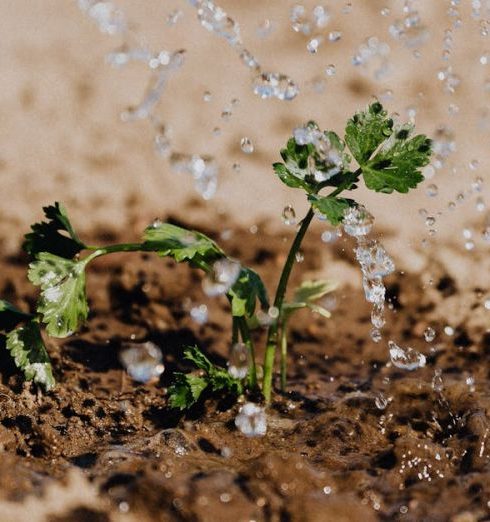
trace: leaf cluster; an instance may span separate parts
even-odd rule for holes
[[[315,130],[319,128],[314,122],[310,122],[302,129],[310,142],[303,140],[299,144],[294,137],[289,139],[286,146],[281,152],[283,163],[275,163],[273,167],[280,180],[288,186],[305,190],[313,207],[334,225],[338,225],[342,220],[346,208],[357,204],[351,199],[339,198],[337,194],[344,190],[353,190],[362,175],[367,188],[376,192],[389,193],[394,191],[405,193],[414,188],[424,179],[420,169],[429,163],[431,152],[431,140],[424,135],[413,136],[413,125],[396,125],[379,102],[374,102],[348,120],[343,141],[335,133],[327,131],[322,134]],[[329,177],[318,178],[318,172],[325,174],[330,167],[326,158],[332,157],[332,152],[342,167],[340,171]],[[335,195],[325,197],[317,194],[326,186],[335,187]],[[344,152],[348,149],[360,167],[354,171],[350,170],[350,156]],[[329,147],[329,154],[325,154],[325,137]]]
[[[191,361],[201,372],[197,374],[190,373],[186,374],[178,372],[174,374],[174,382],[169,389],[169,405],[173,408],[182,410],[187,409],[194,405],[200,398],[204,391],[217,392],[223,392],[237,397],[243,393],[243,383],[238,379],[234,378],[224,369],[213,364],[200,350],[196,345],[191,347],[186,347],[184,351],[184,359]]]

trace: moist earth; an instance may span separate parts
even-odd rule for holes
[[[118,254],[97,260],[88,270],[88,293],[91,311],[88,322],[76,335],[64,340],[46,339],[58,384],[54,391],[44,394],[34,385],[23,382],[4,348],[0,353],[0,517],[1,521],[95,521],[297,522],[402,520],[468,522],[490,520],[489,372],[490,334],[482,299],[487,288],[462,288],[440,263],[431,267],[430,285],[425,274],[396,273],[386,280],[390,311],[381,343],[370,340],[370,310],[357,281],[341,286],[335,295],[336,306],[331,320],[301,312],[291,320],[288,392],[276,391],[268,413],[268,433],[262,438],[247,438],[236,429],[233,421],[239,406],[226,397],[208,396],[185,414],[168,407],[166,394],[174,370],[187,371],[193,369],[181,359],[183,345],[198,344],[214,362],[225,366],[231,332],[227,300],[206,298],[201,289],[201,273],[150,254]],[[259,272],[271,290],[286,256],[290,236],[269,234],[260,226],[257,233],[237,229],[217,239],[228,253]],[[304,277],[336,266],[337,273],[356,269],[352,245],[347,239],[328,246],[320,241],[320,230],[314,230],[304,243],[304,260],[294,270],[292,287]],[[118,353],[124,343],[149,341],[163,348],[165,371],[158,382],[142,385],[132,381],[119,362]],[[21,254],[0,260],[0,295],[26,310],[35,306],[36,290],[26,281],[26,258]],[[389,338],[426,354],[427,366],[411,373],[391,365],[387,345]],[[209,321],[201,326],[190,317],[190,307],[204,303],[209,309]],[[431,325],[438,334],[432,343],[424,341],[424,330]],[[92,243],[127,239],[94,234]],[[264,343],[264,331],[254,333],[259,347]],[[436,368],[441,371],[442,382],[433,383]],[[460,313],[463,302],[468,315]]]

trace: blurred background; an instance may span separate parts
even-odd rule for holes
[[[490,13],[490,1],[350,1],[220,0],[219,4],[231,19],[213,31],[207,20],[199,21],[196,7],[183,0],[161,0],[98,2],[87,0],[0,0],[0,174],[1,178],[0,237],[4,251],[14,252],[29,224],[41,216],[41,206],[57,200],[63,201],[82,231],[101,230],[132,236],[152,219],[170,214],[211,223],[221,231],[236,225],[262,225],[280,231],[292,230],[280,219],[284,207],[291,204],[300,218],[307,208],[303,194],[280,184],[270,168],[294,128],[314,118],[321,127],[342,133],[346,119],[376,96],[389,110],[435,139],[437,155],[425,172],[427,180],[408,196],[368,194],[362,187],[358,196],[377,218],[377,228],[402,256],[406,251],[430,251],[452,242],[468,256],[488,252],[490,231],[487,212],[490,115],[490,46],[487,23]],[[262,99],[253,92],[253,80],[258,74],[236,40],[238,28],[243,46],[257,59],[262,71],[288,75],[299,91],[293,100]],[[128,108],[138,106],[174,52],[186,50],[176,58],[179,66],[165,74],[166,83],[150,117],[128,121]],[[192,168],[206,166],[207,182],[196,187]]]

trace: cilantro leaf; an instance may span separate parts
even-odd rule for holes
[[[19,310],[10,303],[4,300],[0,300],[0,331],[9,331],[16,327],[20,322],[31,319],[33,316],[30,314],[25,313]]]
[[[387,116],[387,113],[379,102],[374,102],[364,111],[356,113],[348,122],[345,131],[345,140],[352,154],[361,167],[365,164],[376,150],[393,132],[393,120]]]
[[[250,317],[254,314],[257,298],[264,309],[269,307],[267,291],[259,275],[254,270],[247,268],[242,268],[238,279],[228,293],[231,298],[232,315],[236,317],[246,316]]]
[[[315,209],[328,219],[331,224],[335,226],[342,222],[345,210],[356,203],[350,199],[328,196],[324,197],[320,196],[310,196],[309,200],[313,208]]]
[[[9,332],[6,337],[6,346],[14,360],[17,367],[23,371],[26,380],[32,380],[41,385],[47,390],[52,389],[55,385],[55,381],[52,372],[51,363],[41,336],[38,324],[34,321],[30,321],[25,325]]]
[[[424,135],[420,135],[410,138],[412,127],[407,125],[396,131],[382,146],[376,155],[362,167],[364,180],[368,188],[379,192],[390,193],[394,191],[405,193],[414,188],[424,179],[420,169],[429,163],[431,152],[431,140]]]
[[[286,147],[280,151],[281,157],[285,163],[275,163],[273,166],[276,173],[283,183],[293,188],[303,188],[307,193],[314,192],[317,184],[310,169],[310,165],[315,149],[313,144],[307,144],[303,145],[296,142],[294,138],[290,138],[287,143]]]
[[[29,265],[28,277],[33,284],[41,287],[41,295],[37,309],[42,315],[48,334],[54,337],[66,337],[72,334],[86,319],[89,311],[86,297],[85,282],[85,271],[86,261],[72,261],[46,252],[39,254],[37,259]]]
[[[219,248],[215,242],[200,232],[188,230],[178,226],[167,223],[163,223],[150,226],[144,231],[144,239],[143,248],[148,250],[157,251],[160,256],[172,256],[177,262],[188,261],[192,264],[206,263],[224,256],[223,251]]]
[[[240,380],[234,378],[223,368],[216,366],[201,352],[197,346],[187,347],[184,351],[184,358],[194,363],[205,374],[198,376],[191,374],[175,373],[175,380],[169,389],[169,403],[171,407],[183,410],[188,408],[195,404],[199,399],[204,391],[209,388],[214,392],[225,391],[233,395],[237,396],[243,393],[243,386]]]
[[[66,258],[71,259],[78,253],[86,247],[74,231],[63,205],[57,202],[51,206],[47,206],[43,208],[45,216],[49,221],[36,223],[31,226],[32,231],[26,234],[23,245],[23,249],[34,258],[39,252],[48,252]]]
[[[208,387],[209,383],[206,378],[201,377],[190,374],[185,374],[177,372],[174,375],[175,381],[169,388],[169,403],[170,407],[182,410],[190,408],[193,405],[198,401],[203,391]]]
[[[313,190],[311,182],[306,181],[302,178],[296,176],[282,163],[273,163],[273,168],[276,173],[281,181],[286,185],[292,188],[303,188],[305,191],[310,192]]]

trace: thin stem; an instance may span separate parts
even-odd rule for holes
[[[313,207],[311,207],[303,220],[289,251],[280,279],[277,289],[274,302],[274,306],[279,309],[280,317],[282,313],[282,307],[289,279],[295,261],[296,255],[299,250],[304,237],[314,215]],[[275,352],[278,342],[278,322],[274,322],[269,328],[264,359],[263,393],[267,402],[270,402],[272,387],[272,377],[273,373]],[[332,197],[336,197],[344,190],[350,188],[358,179],[362,171],[359,169],[352,173],[347,173],[343,182],[333,191],[327,196]],[[320,185],[317,190],[321,190],[325,186]]]
[[[146,249],[144,243],[125,243],[121,244],[110,245],[104,247],[92,246],[87,246],[87,249],[94,251],[94,254],[97,253],[96,257],[107,254],[118,252],[148,251],[148,247]]]
[[[238,341],[238,336],[239,330],[237,318],[238,317],[232,316],[232,345],[236,344]]]
[[[249,385],[252,389],[257,388],[257,371],[255,357],[255,350],[253,342],[251,338],[250,333],[248,326],[244,317],[237,317],[238,325],[242,339],[248,350],[250,359],[250,369],[248,377]]]
[[[314,215],[313,209],[311,207],[303,220],[291,247],[289,253],[282,271],[274,301],[274,307],[278,308],[280,313],[284,299],[290,275],[295,261],[296,255],[300,248],[303,239]],[[277,321],[270,326],[268,333],[266,349],[264,359],[263,393],[267,402],[270,401],[272,386],[272,378],[274,362],[274,357],[277,343],[278,325]]]
[[[287,354],[288,350],[287,335],[287,320],[283,320],[281,327],[281,334],[280,338],[281,342],[281,389],[283,392],[286,390],[287,374]]]

